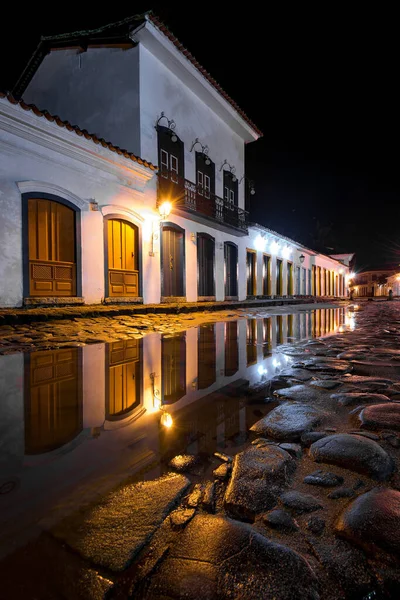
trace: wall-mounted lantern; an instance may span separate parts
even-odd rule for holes
[[[205,164],[208,166],[212,163],[208,155],[209,151],[209,147],[206,145],[201,144],[201,143],[198,138],[196,138],[191,147],[190,152],[192,152],[196,145],[200,145],[201,149],[201,153],[202,153]]]
[[[302,253],[299,257],[299,260],[301,264],[303,264],[305,260],[305,257]]]
[[[155,127],[157,130],[159,125],[162,125],[161,120],[165,119],[167,123],[168,124],[164,126],[169,130],[171,140],[173,143],[177,142],[178,138],[175,132],[176,124],[174,120],[172,119],[168,119],[164,112],[161,112],[161,116],[157,119]]]
[[[223,170],[225,166],[227,166],[229,171],[232,175],[232,181],[235,182],[237,181],[237,178],[235,174],[236,168],[232,165],[230,165],[226,159],[225,159],[220,168],[219,171],[221,171]]]
[[[240,179],[238,183],[240,184],[243,180],[245,181],[248,187],[250,195],[255,195],[255,186],[254,181],[249,179],[244,175],[240,178]]]

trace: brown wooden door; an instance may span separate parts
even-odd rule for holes
[[[138,242],[137,227],[125,221],[110,219],[107,226],[108,228],[108,293],[110,297],[139,297],[139,292],[138,249]]]
[[[214,286],[214,239],[206,234],[198,234],[197,239],[198,274],[198,296],[203,297],[214,296],[215,291]]]
[[[198,329],[198,389],[205,389],[212,385],[216,380],[216,350],[215,325],[201,325]]]
[[[127,414],[140,405],[141,374],[140,347],[140,340],[125,340],[109,344],[108,363],[108,394],[106,410],[106,419],[117,419]]]
[[[28,225],[29,269],[30,287],[29,292],[31,296],[76,296],[76,233],[75,212],[70,208],[57,202],[43,199],[29,198],[28,203]]]
[[[225,371],[224,369],[225,376],[230,376],[234,375],[237,371],[239,367],[238,335],[237,326],[237,321],[230,321],[225,323]]]
[[[28,359],[29,363],[25,401],[25,454],[39,454],[51,451],[62,446],[76,437],[82,429],[82,396],[81,375],[79,363],[79,348],[32,353]]]
[[[163,287],[162,296],[167,297],[184,297],[184,278],[183,274],[184,262],[184,232],[171,227],[164,227],[162,233],[162,281]]]
[[[224,246],[225,272],[225,297],[233,297],[237,296],[237,266],[238,258],[237,247],[230,243],[225,243]]]

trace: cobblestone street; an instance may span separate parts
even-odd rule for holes
[[[270,378],[250,387],[243,381],[215,393],[211,406],[225,397],[232,407],[238,399],[253,415],[248,434],[236,451],[233,445],[208,456],[200,452],[170,456],[161,477],[126,482],[114,491],[72,512],[58,523],[42,522],[41,535],[0,562],[1,597],[17,600],[67,598],[86,600],[112,598],[211,600],[215,598],[301,600],[369,600],[398,599],[400,583],[400,302],[372,302],[349,307],[348,325],[333,335],[280,346],[278,351],[287,358],[287,365]],[[119,336],[132,327],[125,319],[118,319],[118,328],[103,324],[101,335]],[[188,322],[177,316],[170,328],[188,327]],[[146,317],[142,325],[156,329],[163,326]],[[65,337],[77,326],[73,323],[65,324]],[[80,320],[78,337],[88,333]]]

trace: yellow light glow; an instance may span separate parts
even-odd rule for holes
[[[172,203],[168,201],[163,201],[158,208],[161,218],[164,219],[168,217],[171,212],[172,208]]]
[[[173,420],[171,415],[169,413],[165,412],[163,412],[162,416],[161,414],[161,419],[160,421],[163,426],[167,428],[171,428],[173,424]]]
[[[396,281],[400,281],[400,275],[398,275],[396,279],[398,280]]]
[[[156,412],[160,410],[161,406],[161,402],[160,398],[156,397],[154,397],[153,402],[153,408],[154,412]]]

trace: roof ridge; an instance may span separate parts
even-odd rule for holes
[[[158,170],[158,167],[128,151],[117,146],[92,133],[89,133],[86,129],[82,129],[66,120],[62,120],[58,115],[53,115],[45,109],[41,110],[34,104],[28,104],[23,101],[23,99],[16,99],[11,93],[0,91],[0,98],[6,99],[11,104],[18,105],[24,110],[33,112],[37,116],[44,117],[50,122],[54,122],[61,128],[65,128],[69,131],[73,131],[80,137],[84,137],[89,140],[93,141],[96,145],[100,145],[118,154],[154,171]]]
[[[151,11],[147,11],[140,14],[130,16],[115,22],[93,29],[81,30],[54,35],[48,36],[41,36],[40,40],[44,42],[53,41],[67,39],[72,36],[76,37],[86,35],[101,33],[106,30],[115,27],[119,27],[123,25],[128,24],[133,21],[143,20],[147,14],[151,13]]]

